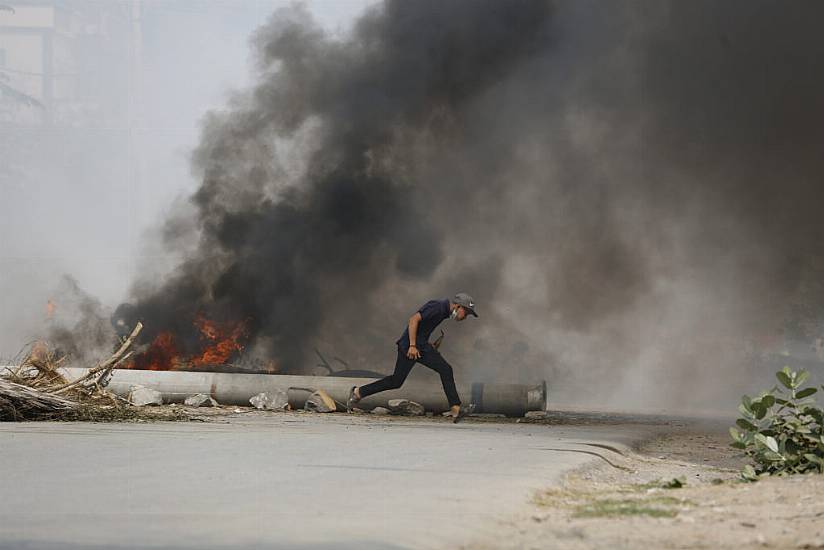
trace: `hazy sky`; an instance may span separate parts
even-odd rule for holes
[[[201,119],[208,110],[225,107],[232,91],[248,87],[252,68],[250,38],[255,29],[265,23],[273,11],[292,2],[269,0],[156,0],[143,3],[141,70],[142,85],[128,87],[128,97],[116,98],[125,106],[136,105],[130,121],[117,127],[93,128],[95,121],[69,132],[57,131],[47,144],[39,144],[22,160],[7,141],[0,142],[0,162],[22,164],[25,177],[8,177],[0,180],[0,263],[0,297],[3,313],[0,317],[0,356],[9,356],[32,336],[45,315],[45,305],[65,273],[110,307],[124,298],[137,272],[154,269],[168,261],[145,244],[157,241],[148,235],[174,207],[173,201],[189,194],[197,185],[190,173],[190,154],[198,139]],[[331,33],[346,33],[354,18],[371,2],[364,0],[317,0],[306,3],[314,17]],[[94,72],[120,72],[132,60],[112,55],[108,65],[95,61]]]

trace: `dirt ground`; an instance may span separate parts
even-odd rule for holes
[[[729,437],[720,424],[698,428],[688,426],[676,427],[670,435],[650,442],[632,452],[603,448],[597,463],[569,474],[561,487],[544,490],[535,494],[529,515],[503,521],[495,539],[480,541],[464,547],[475,549],[521,548],[580,549],[738,549],[743,548],[824,549],[824,475],[766,479],[753,484],[739,481],[737,473],[745,458],[729,446]]]

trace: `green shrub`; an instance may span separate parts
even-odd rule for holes
[[[824,473],[824,411],[816,406],[813,396],[818,390],[814,387],[802,388],[809,375],[805,370],[796,372],[786,367],[776,373],[780,386],[776,386],[753,399],[745,395],[739,408],[742,417],[736,420],[737,427],[729,428],[733,441],[732,446],[745,451],[746,455],[752,459],[753,464],[745,466],[741,474],[743,478],[752,481],[763,475],[782,475],[817,472]]]

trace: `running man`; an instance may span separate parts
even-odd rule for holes
[[[408,325],[396,343],[398,350],[396,365],[393,374],[364,386],[351,388],[347,408],[351,410],[352,406],[363,398],[387,390],[400,388],[403,384],[415,363],[418,362],[437,372],[440,376],[444,391],[449,403],[454,422],[471,412],[468,407],[462,407],[455,385],[452,368],[433,345],[429,341],[430,335],[437,326],[448,317],[461,322],[469,315],[477,316],[474,300],[468,294],[458,293],[452,299],[432,300],[426,303],[413,315],[409,318]]]

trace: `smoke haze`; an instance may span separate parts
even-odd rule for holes
[[[466,291],[476,296],[481,317],[448,329],[444,352],[462,376],[473,379],[531,381],[547,377],[552,398],[581,404],[692,407],[725,404],[746,387],[746,346],[785,327],[800,299],[808,305],[804,337],[820,329],[815,279],[820,270],[824,219],[820,215],[823,134],[824,42],[817,27],[824,8],[818,3],[743,2],[519,2],[389,0],[369,9],[346,36],[328,34],[302,6],[279,10],[253,35],[255,84],[206,117],[192,166],[200,186],[164,227],[165,247],[186,258],[166,278],[138,278],[132,296],[150,335],[166,329],[190,338],[195,315],[250,323],[249,354],[276,358],[286,371],[307,371],[313,346],[329,350],[360,367],[386,371],[392,368],[393,344],[409,314],[426,299]]]

